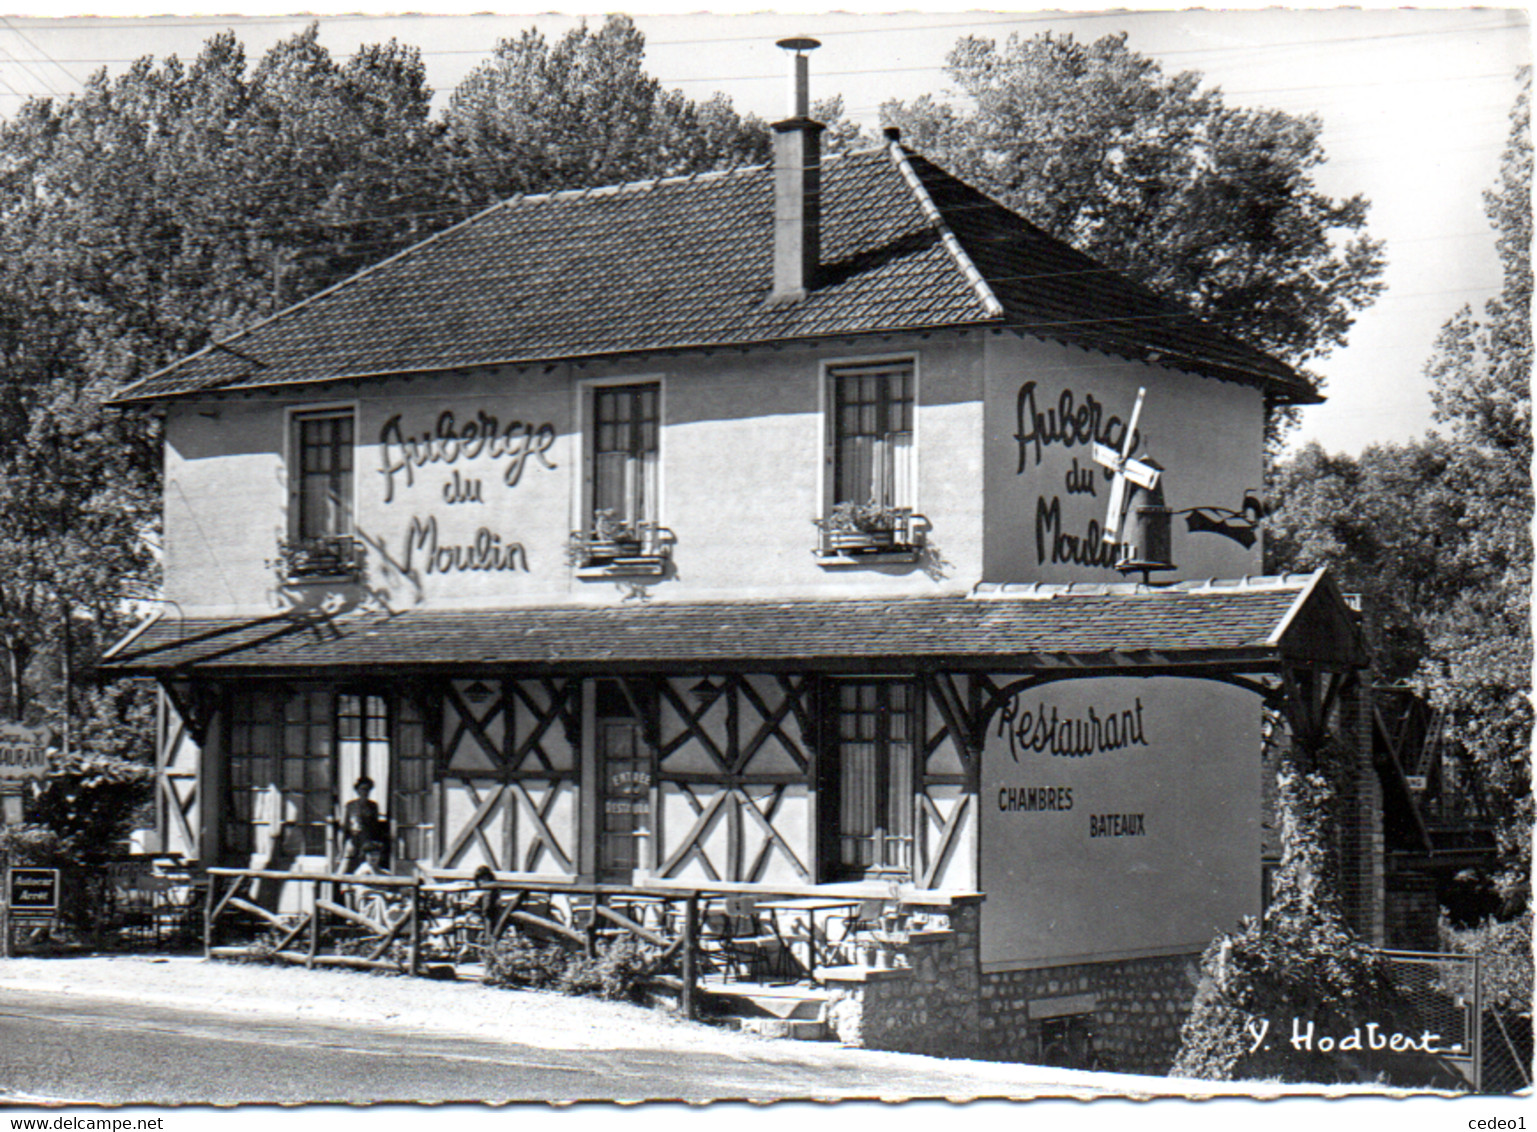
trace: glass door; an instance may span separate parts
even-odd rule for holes
[[[629,882],[635,869],[646,863],[641,860],[641,841],[653,831],[651,806],[652,756],[641,719],[636,718],[633,706],[616,685],[599,685],[596,727],[596,754],[603,789],[599,812],[599,877],[603,881]]]
[[[394,834],[392,849],[397,871],[413,864],[428,868],[435,862],[435,810],[432,804],[434,753],[429,741],[426,717],[419,700],[407,692],[398,698],[395,726],[393,787],[389,802],[389,814]]]
[[[842,681],[837,684],[837,770],[838,826],[837,873],[846,878],[909,873],[912,859],[913,766],[915,755],[912,738],[914,701],[912,685],[902,681]]]

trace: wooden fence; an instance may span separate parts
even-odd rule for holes
[[[702,895],[693,891],[664,891],[626,886],[545,882],[434,883],[422,878],[210,868],[204,919],[204,951],[207,958],[265,958],[312,967],[334,966],[403,973],[447,975],[469,953],[483,956],[513,926],[595,957],[603,940],[628,935],[654,949],[655,973],[679,992],[681,1008],[686,1017],[696,1017]],[[263,906],[253,889],[264,882],[298,887],[288,898],[298,909],[284,914]],[[239,928],[267,933],[264,941],[222,945],[221,937]]]
[[[891,925],[916,909],[949,905],[950,895],[871,884],[766,889],[721,883],[702,889],[669,882],[639,886],[576,883],[548,878],[413,877],[209,868],[204,921],[204,951],[208,958],[264,958],[311,967],[334,966],[452,978],[458,965],[485,959],[510,930],[596,958],[606,942],[628,937],[644,945],[651,959],[651,982],[676,993],[684,1016],[696,1017],[701,982],[707,977],[755,978],[763,972],[780,981],[813,980],[839,945],[839,962],[852,962],[853,943],[883,941],[882,965],[899,963],[900,936]],[[224,943],[239,931],[247,942]]]

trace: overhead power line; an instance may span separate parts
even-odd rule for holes
[[[22,31],[14,25],[9,18],[0,17],[0,24],[17,36],[36,53],[64,74],[71,84],[79,84],[81,80],[51,56]]]
[[[1457,27],[1365,35],[1320,37],[1230,46],[1175,49],[1157,52],[1153,59],[1224,56],[1246,56],[1333,45],[1506,32],[1530,33],[1526,26],[1503,21]],[[1089,13],[1042,17],[1011,17],[882,27],[878,26],[817,32],[819,39],[907,34],[912,32],[980,27],[1055,25],[1083,21],[1103,22],[1126,18],[1123,13]],[[267,26],[274,24],[327,25],[362,22],[378,23],[390,20],[425,19],[434,17],[388,17],[233,17],[223,20],[156,21],[127,18],[109,25],[130,28],[169,28]],[[765,34],[669,39],[647,36],[646,48],[695,46],[739,42],[766,42]],[[423,58],[493,54],[493,47],[419,50]],[[114,57],[64,57],[54,62],[98,65],[135,62],[139,57]],[[924,66],[821,73],[852,74],[936,70],[943,66]],[[784,79],[782,71],[769,75],[728,75],[687,81]],[[21,35],[15,17],[5,21],[6,26]],[[33,29],[58,25],[35,24]]]

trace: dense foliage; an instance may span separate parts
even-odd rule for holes
[[[1533,1013],[1533,915],[1529,909],[1525,914],[1505,922],[1490,921],[1472,928],[1458,929],[1443,923],[1441,932],[1443,949],[1456,954],[1473,955],[1480,957],[1481,996],[1484,1007],[1529,1020]]]
[[[1235,931],[1217,936],[1203,955],[1195,1000],[1181,1032],[1181,1048],[1170,1071],[1176,1075],[1218,1080],[1265,1079],[1321,1083],[1380,1080],[1402,1085],[1456,1087],[1456,1073],[1431,1051],[1373,1050],[1371,1029],[1422,1039],[1420,1019],[1393,982],[1383,956],[1365,944],[1345,923],[1339,886],[1340,797],[1358,765],[1356,752],[1295,703],[1288,713],[1289,742],[1278,751],[1277,810],[1283,852],[1270,904],[1261,919],[1246,919]]]
[[[626,17],[611,17],[596,33],[579,26],[552,47],[534,30],[498,43],[490,58],[470,73],[454,91],[445,116],[446,167],[458,180],[465,199],[487,202],[516,194],[603,185],[765,161],[769,150],[767,126],[754,117],[741,118],[722,95],[698,104],[662,87],[643,67],[644,37]]]
[[[1297,915],[1267,916],[1264,922],[1251,920],[1211,943],[1202,960],[1202,976],[1191,1013],[1182,1031],[1182,1048],[1171,1070],[1174,1075],[1217,1080],[1275,1080],[1318,1083],[1381,1081],[1406,1086],[1458,1087],[1456,1071],[1432,1053],[1372,1050],[1372,1038],[1399,1034],[1422,1041],[1423,1021],[1393,984],[1382,956],[1343,928],[1338,918],[1297,908]]]
[[[1532,170],[1528,74],[1514,110],[1498,188],[1486,195],[1486,211],[1495,229],[1504,271],[1501,295],[1488,303],[1481,319],[1465,308],[1444,325],[1428,368],[1438,423],[1445,429],[1406,444],[1372,446],[1357,459],[1307,446],[1277,467],[1270,487],[1276,508],[1269,520],[1267,550],[1273,570],[1308,570],[1328,565],[1347,590],[1363,594],[1375,632],[1378,674],[1388,681],[1406,681],[1444,713],[1445,733],[1454,743],[1452,754],[1468,763],[1499,824],[1503,862],[1498,880],[1512,907],[1519,907],[1529,890],[1530,846],[1531,639],[1530,620],[1532,485],[1530,419],[1531,332],[1530,185]]]

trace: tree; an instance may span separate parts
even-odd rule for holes
[[[0,199],[10,242],[35,248],[29,259],[54,286],[68,285],[76,302],[94,305],[87,329],[97,368],[117,366],[116,380],[130,380],[311,292],[454,219],[434,212],[442,198],[431,174],[430,92],[416,51],[393,44],[364,48],[343,66],[319,46],[313,27],[273,47],[248,76],[244,51],[230,33],[211,38],[191,66],[142,58],[114,80],[98,71],[81,95],[61,105],[37,101],[0,132]]]
[[[1455,455],[1445,439],[1433,435],[1405,445],[1370,445],[1359,457],[1328,453],[1312,442],[1277,464],[1271,475],[1268,493],[1274,507],[1266,522],[1267,569],[1274,572],[1305,572],[1328,567],[1346,592],[1362,595],[1369,622],[1376,678],[1388,682],[1406,681],[1416,673],[1426,652],[1428,638],[1424,610],[1446,606],[1462,589],[1468,579],[1454,571],[1450,553],[1467,521],[1467,500],[1448,479]]]
[[[903,129],[905,140],[1078,249],[1179,301],[1258,348],[1299,367],[1344,342],[1354,313],[1381,292],[1382,246],[1362,234],[1369,205],[1360,195],[1336,202],[1316,188],[1310,172],[1324,161],[1318,118],[1227,106],[1219,89],[1201,89],[1197,73],[1165,74],[1157,62],[1127,49],[1125,33],[1086,43],[1047,32],[1026,39],[1012,35],[1001,50],[993,40],[964,37],[948,56],[948,72],[966,101],[959,104],[926,96],[911,103],[886,103],[882,118]]]
[[[1449,727],[1477,769],[1488,796],[1501,802],[1500,836],[1505,859],[1500,888],[1514,900],[1524,901],[1530,893],[1530,841],[1533,816],[1530,777],[1532,640],[1530,614],[1532,572],[1531,399],[1532,350],[1531,183],[1533,168],[1530,110],[1531,72],[1523,69],[1497,188],[1485,194],[1486,213],[1496,232],[1503,273],[1501,294],[1487,303],[1482,321],[1464,307],[1443,328],[1426,371],[1431,380],[1436,420],[1448,428],[1453,459],[1448,472],[1449,486],[1465,500],[1466,512],[1452,561],[1466,582],[1446,604],[1430,613],[1426,656],[1415,679],[1423,695],[1445,711]]]
[[[667,91],[643,69],[644,36],[626,16],[610,16],[595,33],[584,24],[565,34],[552,48],[536,30],[499,42],[491,58],[471,72],[454,91],[444,117],[446,158],[455,175],[460,199],[484,205],[512,195],[596,186],[765,161],[768,151],[767,129],[757,118],[741,118],[722,95],[697,104],[676,91]]]
[[[1488,302],[1481,320],[1465,307],[1444,325],[1427,368],[1438,422],[1448,430],[1409,443],[1368,448],[1357,461],[1307,446],[1276,468],[1270,488],[1276,506],[1268,525],[1267,551],[1272,569],[1305,570],[1328,565],[1348,588],[1364,594],[1380,628],[1376,642],[1379,676],[1411,682],[1428,701],[1441,709],[1455,753],[1472,767],[1484,799],[1494,807],[1503,854],[1498,884],[1514,909],[1526,900],[1529,889],[1531,690],[1531,408],[1531,210],[1530,73],[1524,72],[1497,189],[1486,194],[1486,211],[1496,231],[1503,269],[1502,294]]]
[[[454,218],[441,210],[443,182],[430,176],[433,147],[429,91],[417,53],[394,44],[366,48],[341,65],[319,47],[314,27],[274,47],[248,76],[243,50],[232,35],[215,36],[191,66],[142,58],[116,79],[98,71],[80,95],[60,103],[36,99],[0,128],[0,480],[0,645],[7,665],[6,708],[17,719],[28,711],[28,667],[44,651],[56,657],[66,693],[40,701],[68,737],[73,669],[132,617],[130,601],[154,590],[153,542],[159,507],[159,442],[153,419],[104,411],[103,403],[125,383],[328,284]]]

